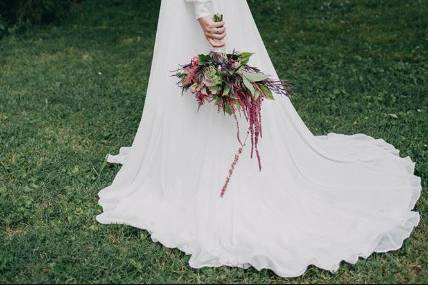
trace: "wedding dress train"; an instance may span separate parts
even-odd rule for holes
[[[121,149],[117,156],[109,156],[108,161],[123,164],[112,184],[99,192],[99,202],[104,212],[96,217],[100,223],[121,223],[148,230],[153,240],[161,242],[164,246],[178,248],[191,256],[189,263],[194,268],[223,265],[244,267],[267,268],[284,277],[300,276],[310,264],[331,271],[337,270],[341,261],[355,263],[359,257],[367,257],[374,252],[383,252],[398,249],[419,221],[419,214],[412,210],[421,192],[421,179],[413,174],[415,165],[409,157],[401,158],[397,149],[381,139],[375,139],[364,134],[346,135],[331,133],[324,136],[314,136],[301,119],[288,98],[277,96],[275,101],[265,101],[263,105],[263,137],[259,145],[263,168],[259,173],[257,162],[249,157],[249,148],[245,148],[224,197],[219,195],[237,147],[235,124],[232,118],[218,113],[213,105],[204,106],[198,111],[194,98],[187,94],[180,96],[180,91],[169,71],[176,69],[178,64],[188,62],[193,55],[208,52],[210,48],[193,14],[191,2],[195,2],[197,13],[205,13],[209,3],[215,5],[211,9],[223,13],[226,21],[228,49],[255,52],[250,63],[273,77],[277,76],[245,0],[198,0],[194,1],[162,0],[150,77],[141,123],[131,147]]]

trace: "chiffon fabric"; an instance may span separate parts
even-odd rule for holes
[[[203,106],[198,112],[196,100],[189,94],[182,95],[170,72],[195,55],[208,52],[210,48],[196,19],[194,1],[162,0],[155,45],[143,116],[131,147],[123,147],[117,156],[108,156],[108,162],[123,164],[112,184],[99,192],[99,203],[104,211],[95,218],[102,224],[120,223],[147,230],[152,239],[170,248],[177,248],[190,255],[189,265],[194,268],[225,266],[264,268],[270,269],[280,276],[293,277],[303,274],[310,264],[335,273],[341,262],[356,263],[359,257],[366,258],[374,252],[384,252],[399,249],[419,222],[421,216],[413,209],[421,191],[421,179],[413,174],[415,164],[409,157],[401,158],[396,148],[382,139],[376,139],[363,134],[348,135],[333,133],[316,137],[306,126],[287,97],[277,96],[274,101],[264,101],[262,113],[263,135],[259,145],[263,169],[259,172],[256,160],[250,158],[250,148],[245,147],[223,199],[219,195],[238,146],[234,118],[218,113],[214,105]],[[224,13],[227,29],[227,49],[254,52],[250,63],[276,78],[278,78],[245,0],[198,0],[199,4],[211,4],[213,11]],[[247,124],[243,118],[239,118],[243,133]]]

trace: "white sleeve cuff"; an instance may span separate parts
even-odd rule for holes
[[[211,0],[184,0],[187,2],[192,2],[194,7],[194,10],[195,18],[198,19],[202,17],[210,16],[212,14],[211,11]]]

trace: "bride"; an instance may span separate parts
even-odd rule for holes
[[[374,252],[385,252],[398,249],[419,222],[419,214],[412,210],[421,192],[421,179],[413,174],[415,164],[409,157],[401,158],[398,150],[381,139],[375,139],[363,134],[347,135],[332,133],[322,136],[314,136],[301,119],[287,97],[279,96],[273,101],[266,101],[263,106],[263,138],[258,147],[264,162],[262,172],[250,157],[248,149],[244,149],[224,197],[218,196],[237,146],[234,120],[230,117],[219,114],[214,106],[204,106],[197,112],[197,105],[191,95],[180,96],[181,92],[170,72],[195,55],[208,52],[211,48],[224,46],[229,50],[247,51],[255,53],[250,63],[277,79],[276,73],[245,0],[162,0],[151,70],[143,116],[132,146],[122,148],[117,156],[108,156],[108,162],[123,164],[112,184],[99,192],[99,203],[104,210],[96,219],[103,224],[119,223],[148,230],[153,240],[171,248],[178,248],[190,256],[190,267],[219,266],[253,267],[259,270],[267,268],[284,277],[294,277],[303,274],[310,264],[335,273],[341,261],[355,264],[360,257],[366,258]],[[224,22],[215,23],[210,19],[215,12],[222,13],[227,24],[227,37]]]

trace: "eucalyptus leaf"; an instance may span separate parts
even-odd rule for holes
[[[243,76],[243,71],[244,73],[243,69],[244,70],[242,66],[238,68],[235,72],[237,74]]]
[[[243,76],[243,81],[244,85],[250,92],[254,97],[255,95],[255,89],[251,82],[247,79],[244,77]]]
[[[223,90],[223,96],[227,96],[229,95],[231,90],[230,86],[226,84]]]
[[[263,85],[259,85],[260,88],[267,99],[274,100],[274,98],[272,92],[267,86]]]
[[[242,74],[242,76],[243,76],[251,82],[256,82],[265,80],[269,78],[269,76],[265,74],[260,72],[258,73],[253,73],[244,71]]]
[[[250,57],[254,54],[252,53],[247,52],[243,52],[239,54],[239,60],[242,65],[248,64]]]

